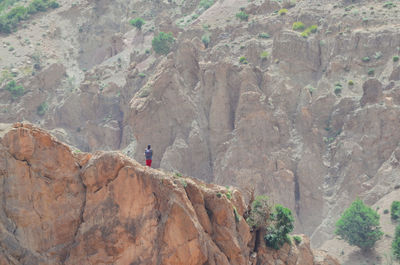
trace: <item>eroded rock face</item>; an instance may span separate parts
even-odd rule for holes
[[[97,152],[93,154],[74,152],[49,134],[29,124],[16,124],[12,126],[0,126],[1,145],[0,160],[0,194],[3,199],[0,210],[0,264],[134,264],[237,265],[254,264],[258,261],[264,264],[274,264],[281,262],[288,264],[339,264],[324,254],[321,263],[310,247],[306,237],[299,246],[285,246],[280,252],[257,246],[258,252],[250,255],[254,250],[249,247],[253,237],[247,224],[242,216],[246,208],[241,193],[237,190],[230,191],[232,197],[228,199],[226,188],[175,175],[145,167],[117,152]]]

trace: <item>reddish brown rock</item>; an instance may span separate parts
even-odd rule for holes
[[[28,124],[16,124],[12,127],[1,127],[0,164],[0,194],[3,199],[0,211],[0,264],[103,264],[228,265],[247,265],[254,261],[249,244],[252,238],[249,227],[242,216],[246,208],[241,193],[237,190],[204,183],[194,179],[174,175],[145,167],[117,152],[98,152],[93,155],[73,152],[69,147],[59,142],[49,134]],[[279,251],[273,251],[261,243],[257,259],[264,264],[331,264],[338,264],[332,259],[323,254],[318,262],[310,248],[308,239],[304,237],[299,247],[286,245]]]

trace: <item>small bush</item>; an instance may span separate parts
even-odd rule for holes
[[[201,0],[199,3],[199,7],[203,8],[205,10],[212,6],[214,3],[214,1],[212,0]]]
[[[55,9],[59,7],[61,5],[59,3],[55,1],[50,1],[48,6],[51,8]]]
[[[160,32],[158,35],[153,38],[152,42],[152,46],[154,50],[156,53],[165,55],[168,54],[175,40],[172,35],[172,33],[170,33]]]
[[[318,27],[315,25],[313,25],[309,27],[304,30],[301,34],[302,37],[306,38],[312,33],[318,32],[317,31]]]
[[[225,194],[227,198],[227,199],[231,200],[232,196],[232,194],[230,190],[227,190],[229,191]]]
[[[239,58],[239,63],[244,64],[248,64],[248,62],[246,58],[246,57],[243,56]]]
[[[20,97],[24,94],[24,87],[23,89],[22,85],[17,85],[15,81],[13,80],[6,85],[5,89],[11,93],[13,99],[16,99]]]
[[[355,83],[351,80],[349,80],[348,83],[349,86],[353,86],[354,84]]]
[[[300,236],[293,236],[294,242],[295,240],[296,245],[299,245],[301,243],[302,239]]]
[[[260,58],[263,60],[267,59],[269,55],[269,52],[265,51],[264,51],[260,54]]]
[[[346,241],[351,245],[355,245],[364,250],[371,249],[375,244],[375,242],[381,238],[383,234],[379,226],[379,221],[380,217],[377,212],[372,209],[364,204],[359,198],[351,204],[349,208],[344,211],[340,219],[337,221],[335,234],[339,235],[342,239]]]
[[[222,193],[220,192],[219,192],[215,195],[219,198],[223,197],[222,196]]]
[[[369,76],[373,76],[374,75],[374,71],[376,71],[372,68],[369,68],[368,70],[368,74]]]
[[[37,109],[37,113],[39,116],[43,116],[46,112],[48,109],[48,103],[46,102],[44,102],[38,106]]]
[[[292,29],[295,30],[304,30],[305,28],[305,26],[302,22],[298,21],[296,22],[294,22],[292,26]]]
[[[243,21],[248,21],[248,19],[249,15],[243,11],[240,11],[240,12],[236,14],[236,18],[237,18]]]
[[[144,73],[140,73],[137,75],[141,78],[145,78],[146,76],[146,74]]]
[[[399,61],[399,56],[393,56],[393,62],[395,62]]]
[[[396,259],[400,261],[400,225],[399,223],[396,227],[395,234],[392,244],[392,251],[395,258]]]
[[[131,19],[129,22],[131,25],[135,27],[139,30],[141,30],[142,26],[146,23],[145,22],[142,18],[138,17],[140,18]]]
[[[283,8],[279,10],[278,13],[280,15],[286,15],[288,11],[286,8]]]
[[[210,42],[210,34],[207,33],[203,35],[201,39],[206,48],[208,48],[208,46]]]
[[[257,36],[260,38],[266,39],[270,38],[270,35],[267,33],[261,33]]]
[[[391,218],[392,220],[396,220],[400,219],[400,201],[393,201],[391,205]]]
[[[370,57],[366,56],[362,58],[362,61],[365,62],[369,62],[370,61]]]
[[[388,208],[387,210],[386,208],[383,212],[384,214],[388,214],[389,212]]]
[[[375,53],[374,57],[377,61],[379,59],[383,56],[382,52],[379,51]]]
[[[341,94],[342,90],[342,85],[340,83],[336,83],[334,89],[335,96],[336,94],[337,96]]]
[[[393,2],[389,1],[387,2],[385,2],[383,6],[385,8],[390,9],[394,7],[396,7],[396,6]]]

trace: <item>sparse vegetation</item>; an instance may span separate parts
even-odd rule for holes
[[[37,108],[37,113],[39,116],[43,116],[46,112],[48,109],[48,103],[46,102],[44,102],[40,104]]]
[[[172,33],[170,33],[160,32],[158,35],[153,38],[152,42],[152,46],[154,50],[156,53],[165,55],[168,54],[175,40],[172,35]]]
[[[378,213],[369,207],[364,204],[359,198],[351,204],[349,208],[345,210],[340,219],[337,221],[335,234],[339,235],[341,239],[346,240],[350,245],[354,245],[364,250],[372,249],[375,244],[375,242],[381,238],[383,234],[379,226],[379,220],[380,218]]]
[[[384,214],[388,214],[389,212],[388,208],[387,210],[386,208],[383,212]]]
[[[208,48],[208,46],[210,42],[210,35],[209,33],[205,33],[202,37],[201,39],[206,48]]]
[[[20,97],[24,94],[25,91],[23,86],[21,85],[16,85],[18,84],[14,81],[16,80],[12,80],[6,85],[5,89],[11,93],[13,99],[16,99]]]
[[[369,62],[370,61],[370,57],[366,56],[362,58],[362,61],[365,62]]]
[[[400,201],[393,201],[391,205],[391,219],[394,220],[399,220],[400,218]]]
[[[368,70],[368,74],[369,76],[373,76],[375,72],[374,68],[369,68]]]
[[[3,14],[0,18],[0,33],[10,33],[16,29],[20,21],[28,19],[30,15],[32,15],[38,12],[43,12],[50,8],[56,8],[60,6],[56,1],[42,0],[33,0],[27,7],[23,6],[17,6],[10,9],[7,13]]]
[[[342,90],[342,85],[340,83],[336,83],[334,89],[334,91],[335,95],[339,96],[341,94]]]
[[[293,236],[294,242],[295,240],[296,245],[299,245],[301,243],[302,239],[300,236]]]
[[[260,38],[266,39],[270,38],[270,35],[267,33],[261,33],[257,36]]]
[[[138,17],[140,18],[131,19],[129,22],[131,25],[135,27],[139,30],[141,30],[142,26],[146,23],[145,22],[142,18]]]
[[[304,30],[305,28],[305,26],[302,22],[298,21],[296,22],[294,22],[292,26],[292,29],[295,30]]]
[[[312,33],[318,32],[317,31],[318,27],[317,25],[313,25],[309,27],[304,30],[301,34],[302,37],[306,38]]]
[[[248,21],[248,19],[249,15],[243,11],[240,11],[240,12],[236,14],[236,18],[240,19],[242,21]]]
[[[243,56],[239,58],[239,63],[244,64],[248,64],[248,62],[246,58],[246,57]]]
[[[214,3],[214,1],[212,0],[201,0],[199,3],[199,7],[203,8],[205,10],[212,6]]]
[[[267,59],[269,55],[269,52],[268,51],[264,51],[260,54],[260,58],[263,60]]]
[[[280,15],[286,15],[288,11],[286,8],[283,8],[279,10],[278,13]]]
[[[392,251],[395,258],[396,259],[400,261],[400,225],[399,223],[396,227],[395,234],[392,244]]]
[[[234,206],[233,205],[233,210],[235,218],[236,223],[237,222],[240,222],[240,218],[241,218],[238,212],[236,207]]]
[[[379,51],[375,53],[374,57],[377,61],[379,59],[383,56],[382,52]]]
[[[383,6],[385,8],[390,9],[394,7],[396,7],[396,6],[393,2],[389,1],[388,1],[384,3]]]
[[[393,62],[395,62],[399,61],[399,56],[395,55],[397,56],[393,56]]]
[[[251,211],[249,216],[246,220],[247,223],[255,230],[268,227],[271,222],[270,217],[270,216],[272,212],[272,208],[273,206],[268,196],[262,195],[261,195],[255,198],[251,205]]]
[[[349,80],[348,83],[349,86],[353,86],[354,85],[354,81],[353,80]]]

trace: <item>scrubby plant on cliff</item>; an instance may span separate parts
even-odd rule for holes
[[[171,33],[160,32],[158,35],[153,38],[152,42],[152,46],[155,52],[159,54],[164,54],[164,55],[168,54],[175,40]]]
[[[344,211],[340,219],[337,221],[336,226],[335,234],[338,235],[342,239],[346,241],[351,245],[357,246],[363,250],[368,250],[374,247],[376,241],[382,237],[383,233],[379,226],[379,219],[380,217],[378,213],[369,207],[364,204],[361,199],[357,199],[351,204],[349,208]]]
[[[267,246],[276,249],[278,249],[284,245],[284,243],[292,243],[288,234],[293,231],[294,225],[294,219],[292,215],[291,210],[279,204],[275,206],[275,211],[271,215],[272,224],[267,228],[267,231],[264,237],[265,242]]]
[[[393,56],[393,62],[395,62],[399,61],[399,56]]]
[[[256,230],[268,227],[271,222],[271,218],[272,208],[273,206],[268,196],[262,195],[256,197],[254,201],[252,202],[251,209],[249,216],[246,220],[250,227],[251,227]]]
[[[249,15],[243,11],[240,11],[240,12],[236,14],[236,18],[237,18],[243,21],[248,21],[248,19]]]
[[[146,23],[145,22],[142,18],[138,17],[140,18],[131,19],[129,22],[131,25],[135,27],[139,30],[141,30],[142,26]]]
[[[279,10],[278,13],[280,15],[286,15],[288,11],[286,8],[283,8]]]
[[[209,8],[214,4],[214,0],[201,0],[199,3],[199,7],[204,9],[205,10]]]
[[[398,224],[395,231],[395,235],[392,244],[392,251],[395,258],[400,261],[400,224]]]
[[[400,201],[393,201],[391,205],[391,219],[394,220],[400,220]]]
[[[305,27],[304,23],[303,23],[299,21],[295,22],[294,22],[292,26],[292,29],[295,30],[304,30],[305,28]]]
[[[13,99],[17,99],[18,98],[24,94],[24,89],[22,85],[17,85],[17,83],[13,80],[6,85],[5,89],[9,91],[11,94]]]
[[[208,46],[210,42],[210,35],[209,33],[205,33],[202,37],[201,39],[206,48],[208,48]]]

